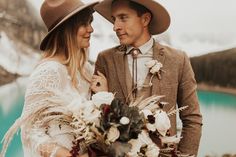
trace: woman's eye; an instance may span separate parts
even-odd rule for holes
[[[91,24],[92,22],[92,20],[82,23],[83,26],[87,26]]]

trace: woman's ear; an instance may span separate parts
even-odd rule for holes
[[[142,19],[144,26],[148,26],[151,20],[151,13],[147,12],[148,13],[144,13],[142,16]]]

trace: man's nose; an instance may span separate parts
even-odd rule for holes
[[[121,26],[119,22],[118,21],[114,21],[113,25],[113,29],[116,33],[116,31],[121,29]]]

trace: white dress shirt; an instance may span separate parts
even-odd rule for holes
[[[149,71],[149,67],[148,69],[145,65],[145,63],[153,59],[153,49],[154,39],[152,38],[150,38],[150,40],[146,42],[146,43],[139,47],[138,47],[141,52],[142,53],[138,55],[137,60],[137,85],[138,87],[142,86],[144,82]],[[126,53],[127,55],[129,69],[132,77],[132,67],[133,59],[131,54],[128,54],[133,47],[129,46],[127,49]],[[140,89],[139,87],[138,89]]]

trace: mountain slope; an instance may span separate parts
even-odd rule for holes
[[[32,6],[30,6],[29,2],[25,0],[0,0],[0,20],[1,22],[0,27],[0,31],[4,31],[11,39],[18,40],[38,50],[38,46],[46,31],[45,28],[42,23],[39,23],[35,16],[35,10],[32,10]]]
[[[0,85],[5,85],[3,84],[9,83],[14,80],[19,76],[25,75],[29,75],[34,67],[37,61],[40,57],[38,49],[38,46],[42,38],[46,31],[44,26],[38,22],[34,15],[35,10],[33,10],[28,1],[24,0],[0,0],[0,19],[1,23],[0,24]]]

